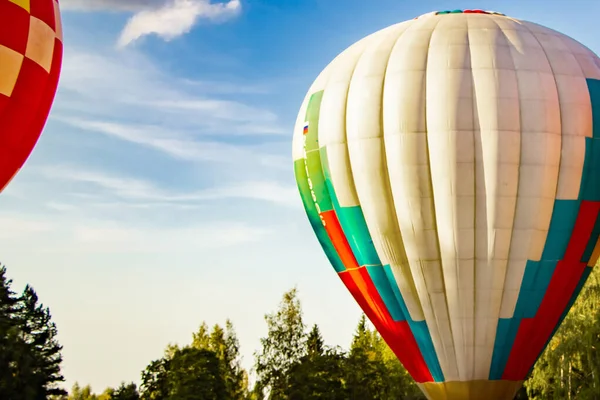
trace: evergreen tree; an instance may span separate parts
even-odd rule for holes
[[[20,296],[16,297],[11,288],[12,283],[6,276],[6,267],[1,267],[0,272],[0,398],[15,400],[39,400],[62,396],[67,393],[58,386],[64,379],[61,374],[60,365],[62,361],[61,352],[62,348],[56,339],[57,333],[56,325],[52,321],[49,309],[38,303],[39,299],[33,288],[27,285]]]
[[[137,388],[136,383],[131,383],[127,384],[123,383],[116,389],[111,391],[110,395],[109,400],[139,400],[140,398]]]
[[[309,357],[317,357],[322,355],[324,351],[324,342],[319,329],[315,323],[312,329],[309,333],[307,337],[307,352]]]
[[[314,399],[331,400],[344,400],[349,397],[345,385],[345,355],[337,349],[326,348],[318,326],[315,324],[309,333],[306,341],[307,353],[289,368],[286,378],[287,384],[284,395],[290,400],[310,400]]]
[[[346,380],[349,393],[349,398],[354,400],[367,399],[379,400],[387,399],[389,394],[387,376],[387,369],[383,359],[383,355],[380,346],[376,346],[375,339],[375,334],[371,332],[367,325],[366,317],[362,315],[354,335],[346,365]]]

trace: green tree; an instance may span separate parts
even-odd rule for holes
[[[0,267],[0,398],[15,400],[34,400],[65,395],[65,391],[58,386],[64,379],[59,368],[62,361],[61,352],[62,348],[56,339],[57,333],[56,325],[52,321],[49,309],[38,303],[39,299],[33,288],[27,285],[21,295],[17,298],[11,288],[12,281],[6,277],[6,267]]]
[[[209,333],[207,324],[203,322],[197,332],[193,334],[192,347],[200,349],[205,349],[213,351],[217,356],[220,362],[222,376],[226,384],[227,398],[234,399],[244,399],[248,396],[247,377],[246,373],[241,366],[241,358],[239,350],[239,342],[234,328],[232,322],[228,319],[224,330],[217,323]]]
[[[227,396],[225,384],[221,374],[220,362],[215,353],[209,350],[187,347],[177,351],[171,360],[168,377],[169,389],[169,395],[168,400],[194,400],[198,399],[209,400],[223,400]]]
[[[221,363],[215,352],[207,349],[201,349],[188,346],[176,350],[162,358],[151,362],[142,374],[141,392],[139,398],[143,400],[191,400],[195,399],[218,400],[230,399],[227,394],[225,381],[222,374]]]
[[[109,395],[108,400],[139,400],[140,398],[137,388],[136,384],[132,382],[133,383],[126,384],[123,382],[117,389],[111,390]]]
[[[16,308],[18,299],[11,288],[12,280],[8,279],[6,275],[6,267],[0,267],[0,398],[10,398],[15,397],[17,390],[16,383],[13,379],[17,367],[15,364],[18,354],[16,351],[16,345],[19,341],[18,336],[19,336],[18,325],[15,320]]]
[[[289,400],[309,400],[313,399],[332,400],[344,400],[349,397],[345,387],[345,355],[337,349],[326,348],[318,326],[315,324],[309,333],[306,342],[307,352],[300,360],[292,365],[287,372],[285,394]]]
[[[414,380],[398,359],[396,355],[377,332],[372,332],[374,345],[382,355],[382,359],[386,369],[387,381],[386,379],[387,389],[387,395],[389,399],[406,399],[415,400],[420,399],[425,400],[425,396],[416,384]]]
[[[265,320],[268,327],[268,335],[261,339],[262,348],[260,352],[255,353],[255,368],[258,378],[255,388],[256,396],[266,391],[269,399],[286,400],[287,375],[290,368],[299,361],[306,353],[306,340],[305,327],[303,322],[301,305],[297,295],[297,289],[294,288],[284,294],[278,310],[274,313],[265,315]]]
[[[307,353],[309,357],[316,357],[322,355],[324,351],[324,342],[319,329],[315,323],[313,327],[309,333],[306,340]]]
[[[366,317],[362,315],[353,338],[348,358],[346,362],[346,380],[350,399],[370,399],[377,400],[390,398],[386,364],[385,363],[382,348],[377,342],[377,334],[369,329],[367,325]]]
[[[98,396],[94,394],[90,385],[86,385],[83,389],[77,382],[72,387],[71,392],[68,397],[68,400],[98,400]]]
[[[524,383],[530,399],[534,400],[569,399],[600,400],[600,354],[598,350],[600,346],[600,274],[596,266],[591,274],[580,295],[533,369],[530,378]]]
[[[167,400],[169,395],[169,387],[168,374],[170,366],[171,358],[166,356],[160,359],[152,361],[142,373],[142,382],[140,388],[140,396],[142,400]]]

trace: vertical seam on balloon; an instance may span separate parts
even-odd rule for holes
[[[469,16],[465,17],[466,23],[466,32],[467,46],[469,50],[469,62],[471,82],[472,86],[471,90],[472,98],[472,118],[473,128],[472,132],[473,142],[473,210],[473,288],[472,307],[473,317],[472,322],[473,326],[472,333],[472,342],[473,342],[471,358],[472,358],[470,371],[471,375],[468,379],[474,379],[475,353],[476,355],[477,321],[476,307],[477,279],[477,191],[477,174],[475,137],[476,133],[475,121],[479,121],[478,115],[476,115],[476,108],[477,104],[476,99],[475,82],[472,59],[472,51],[469,34],[470,33]],[[479,134],[481,137],[481,125],[479,122]]]
[[[558,193],[560,173],[562,157],[562,146],[563,142],[562,127],[562,111],[560,106],[561,102],[560,93],[556,79],[556,75],[553,68],[552,64],[548,55],[545,48],[533,32],[527,25],[528,24],[523,24],[524,28],[528,30],[539,44],[545,56],[549,66],[552,72],[552,76],[555,86],[556,90],[556,94],[558,106],[558,114],[559,122],[560,126],[561,150],[560,154],[558,158],[558,166],[556,180],[556,188],[554,198],[556,199]]]
[[[446,283],[446,278],[444,274],[443,263],[440,244],[439,231],[439,227],[437,221],[435,201],[435,190],[431,170],[431,159],[429,143],[429,134],[427,112],[427,101],[425,101],[425,114],[426,136],[425,135],[427,159],[429,170],[429,180],[432,197],[431,198],[431,206],[434,212],[432,216],[435,226],[437,239],[436,243],[438,251],[439,261],[443,286],[446,309],[448,317],[448,325],[452,336],[453,336],[453,332],[450,315],[449,306],[448,295]],[[439,23],[440,19],[439,18],[435,25],[431,30],[431,35],[429,39],[427,50],[427,57],[424,83],[425,87],[424,90],[426,95],[427,90],[428,80],[427,78],[429,69],[428,66],[430,60],[431,40]],[[457,373],[459,376],[458,359],[455,346],[453,344],[454,352],[454,362]],[[446,349],[445,344],[443,349]]]
[[[416,287],[415,280],[412,275],[413,272],[410,266],[410,261],[407,257],[401,230],[396,211],[396,204],[390,178],[389,172],[386,171],[387,180],[385,180],[389,192],[393,210],[396,215],[395,222],[396,228],[402,241],[406,260],[411,273],[410,278],[415,291],[415,296],[419,303],[419,305],[423,314],[425,325],[429,329],[423,308],[419,293]],[[414,22],[400,33],[391,47],[390,52],[388,56],[382,81],[381,102],[382,106],[385,97],[385,85],[389,64],[389,60],[393,52],[401,38],[414,24]],[[381,107],[379,115],[382,136],[381,141],[383,149],[383,156],[387,161],[387,148],[385,142],[385,131],[383,114],[385,110]],[[434,352],[435,359],[430,361],[435,364],[428,367],[440,370],[435,372],[444,376],[439,360],[439,356],[432,341],[431,334],[429,334],[429,341]],[[421,267],[419,272],[426,288],[427,284]],[[429,301],[432,314],[435,315],[433,309],[432,303],[427,290],[425,294],[429,297]],[[438,335],[441,337],[439,333],[439,329],[436,322],[436,328],[438,328]]]
[[[504,294],[506,293],[506,279],[508,275],[511,262],[511,256],[513,249],[512,245],[513,243],[514,228],[517,216],[519,195],[520,179],[520,167],[522,156],[523,133],[522,132],[522,115],[521,98],[519,88],[519,81],[513,51],[511,50],[510,52],[515,74],[515,79],[517,87],[517,99],[519,103],[519,167],[517,170],[517,185],[515,202],[511,232],[511,238],[509,244],[506,267],[504,275],[504,282],[502,288],[502,296],[500,302],[498,313],[498,319],[492,352],[492,357],[490,361],[490,368],[489,375],[490,379],[496,375],[501,377],[502,371],[495,372],[493,369],[494,365],[494,360],[503,354],[505,345],[496,355],[496,342],[498,339],[498,332],[500,328],[501,316],[503,305]],[[506,39],[509,40],[502,26],[494,19],[493,19]],[[501,365],[505,365],[507,363],[503,361]],[[527,259],[525,262],[525,269],[527,264]],[[515,304],[515,312],[516,310],[516,302]],[[510,323],[512,326],[512,321]]]

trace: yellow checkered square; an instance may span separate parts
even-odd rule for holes
[[[30,12],[30,0],[8,0],[11,2],[23,8],[29,12]]]
[[[32,17],[30,19],[30,27],[28,41],[25,56],[38,64],[48,72],[50,71],[53,56],[54,46],[56,35],[52,28],[38,18]]]
[[[17,81],[20,72],[24,57],[23,55],[7,47],[0,45],[0,94],[7,96],[11,96]]]

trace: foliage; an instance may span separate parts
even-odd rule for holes
[[[600,399],[600,356],[598,349],[600,342],[600,275],[598,268],[594,268],[578,299],[535,366],[529,379],[525,384],[529,398],[533,400],[576,399]]]
[[[248,374],[241,365],[240,346],[233,324],[227,319],[225,326],[201,324],[188,345],[169,344],[162,357],[149,363],[142,373],[139,391],[135,383],[122,383],[116,388],[108,388],[101,394],[94,394],[90,386],[73,385],[69,395],[57,386],[63,381],[60,369],[62,348],[56,339],[57,331],[49,310],[41,304],[35,291],[28,284],[19,296],[13,292],[5,268],[0,268],[0,398],[14,400],[188,400],[196,399],[217,400],[363,400],[423,400],[424,396],[387,344],[370,325],[364,315],[359,320],[348,352],[328,346],[316,324],[306,333],[301,304],[295,287],[284,294],[277,310],[265,315],[267,334],[261,340],[261,349],[255,353],[255,370],[257,377],[253,390],[249,389]],[[594,270],[578,299],[542,355],[516,399],[521,400],[600,400],[600,272]]]
[[[15,400],[35,400],[64,395],[66,392],[58,386],[64,379],[60,371],[60,365],[62,361],[61,352],[62,348],[57,341],[57,328],[53,322],[49,309],[40,304],[37,294],[33,288],[27,285],[20,296],[16,296],[11,287],[12,281],[6,277],[6,267],[0,267],[0,398]]]
[[[258,376],[255,391],[257,395],[261,394],[266,391],[269,399],[278,399],[285,400],[288,389],[288,372],[293,365],[299,362],[306,353],[306,336],[301,307],[297,294],[298,289],[294,288],[284,294],[278,310],[274,313],[265,315],[268,331],[267,336],[261,339],[262,350],[255,354],[255,369]]]

